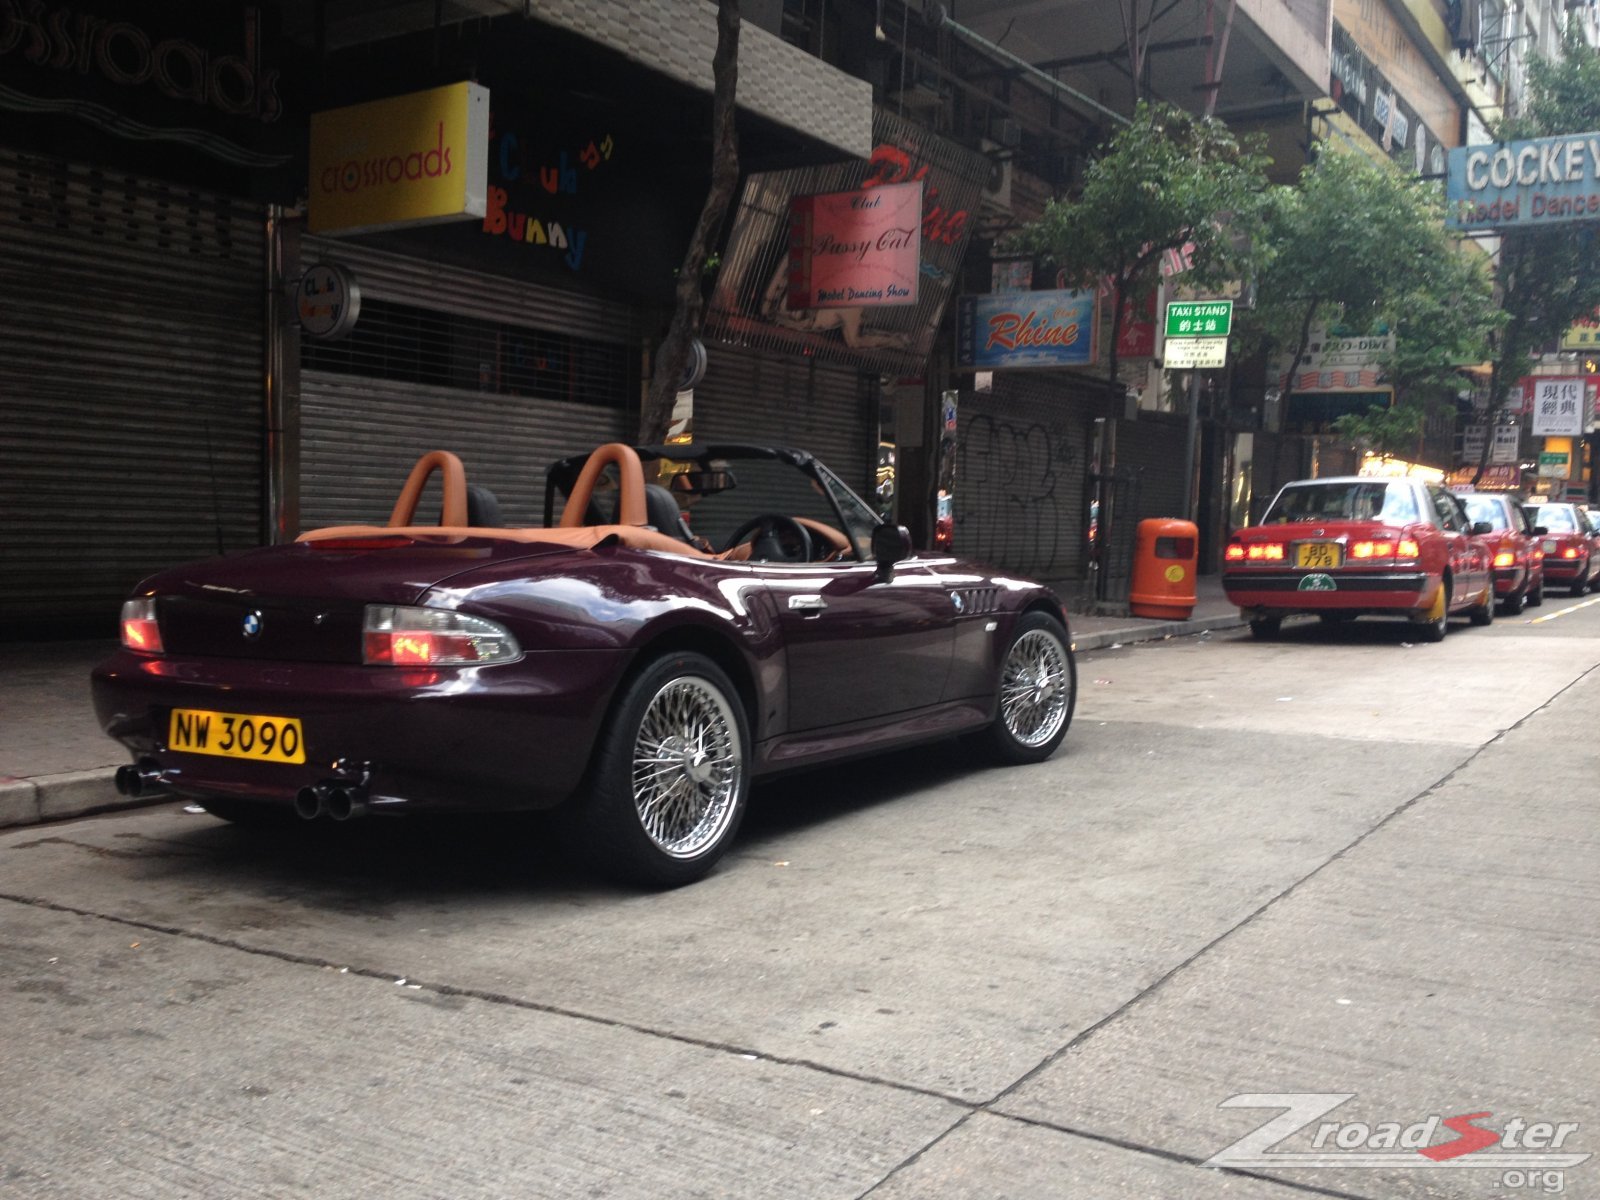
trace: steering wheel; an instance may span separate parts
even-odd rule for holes
[[[813,554],[812,538],[806,527],[787,515],[775,513],[765,513],[752,518],[740,525],[725,542],[724,551],[732,549],[754,533],[751,549],[751,558],[795,562],[810,562]]]

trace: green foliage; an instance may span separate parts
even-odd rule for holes
[[[1496,275],[1507,324],[1495,348],[1491,409],[1497,412],[1539,348],[1557,339],[1569,325],[1600,307],[1600,242],[1594,222],[1576,222],[1504,231]],[[1560,60],[1534,59],[1530,65],[1527,101],[1521,114],[1502,123],[1495,133],[1502,141],[1600,131],[1600,60],[1573,30],[1567,37]]]
[[[1427,405],[1416,402],[1401,402],[1391,406],[1375,406],[1363,414],[1348,414],[1337,419],[1329,428],[1334,435],[1383,454],[1404,456],[1412,453],[1421,437],[1428,417]]]
[[[1456,368],[1488,357],[1488,334],[1496,322],[1489,279],[1479,256],[1464,254],[1444,230],[1437,188],[1354,153],[1327,149],[1305,170],[1294,188],[1281,189],[1267,216],[1265,237],[1269,251],[1258,279],[1257,307],[1244,326],[1253,347],[1297,357],[1304,353],[1314,324],[1338,325],[1355,333],[1394,331],[1397,349],[1382,366],[1399,389],[1454,382]]]
[[[1130,124],[1117,130],[1102,154],[1088,168],[1081,192],[1072,200],[1052,200],[1038,220],[1013,238],[1012,247],[1032,253],[1084,285],[1110,275],[1128,294],[1144,294],[1158,283],[1162,252],[1194,243],[1192,281],[1202,287],[1216,287],[1239,277],[1247,265],[1248,242],[1266,192],[1266,158],[1257,143],[1241,144],[1222,123],[1166,106],[1140,102]]]

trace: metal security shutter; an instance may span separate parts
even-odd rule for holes
[[[957,554],[1041,579],[1060,580],[1080,577],[1084,569],[1086,463],[1092,401],[1083,401],[1069,385],[1019,372],[998,373],[992,393],[962,393],[959,399],[954,548]]]
[[[1187,438],[1186,418],[1142,413],[1136,422],[1119,422],[1117,431],[1116,462],[1119,468],[1137,469],[1139,479],[1138,504],[1134,519],[1161,517],[1184,517],[1188,511],[1183,492],[1183,462]]]
[[[793,447],[814,454],[861,496],[870,495],[875,463],[875,432],[863,378],[855,368],[719,345],[710,345],[706,375],[695,389],[693,436],[697,442],[735,442]]]
[[[114,622],[120,601],[143,574],[177,562],[259,544],[262,521],[264,222],[259,208],[202,192],[57,160],[0,152],[0,482],[0,628],[8,636],[102,629]]]
[[[632,441],[632,417],[622,411],[544,400],[530,406],[529,399],[308,371],[302,374],[302,526],[306,528],[343,524],[384,523],[415,460],[430,449],[448,449],[461,456],[469,483],[481,483],[496,494],[505,526],[542,525],[545,473],[549,463],[609,441]]]
[[[414,461],[428,450],[447,449],[461,456],[469,480],[495,492],[505,525],[542,524],[545,470],[551,462],[608,441],[633,441],[636,428],[638,318],[633,308],[603,299],[546,288],[352,242],[306,237],[301,244],[301,261],[333,260],[352,269],[361,289],[364,311],[348,341],[323,345],[302,340],[300,527],[385,521]],[[565,357],[561,386],[587,403],[541,393],[532,380],[520,394],[500,390],[486,377],[476,350],[491,351],[509,336],[556,347]],[[396,361],[414,366],[414,378],[396,378]],[[404,348],[389,334],[404,332]],[[338,370],[321,368],[337,358]]]

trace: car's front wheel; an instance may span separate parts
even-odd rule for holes
[[[648,664],[624,685],[596,747],[589,794],[578,799],[567,823],[567,836],[578,838],[579,848],[601,871],[626,881],[668,887],[689,883],[706,875],[727,850],[742,820],[749,786],[750,740],[747,718],[735,687],[715,661],[694,652],[669,653]]]
[[[1544,601],[1544,585],[1542,577],[1538,584],[1529,591],[1526,602],[1527,607],[1541,607]]]
[[[1051,755],[1059,745],[1072,719],[1076,696],[1076,670],[1067,633],[1058,620],[1042,612],[1028,612],[1019,619],[1000,671],[997,716],[985,734],[990,752],[1000,761],[1011,764],[1040,762]]]
[[[1516,590],[1507,595],[1502,602],[1502,612],[1508,616],[1515,616],[1520,614],[1523,610],[1528,597],[1528,589],[1525,584],[1521,589]]]
[[[1495,599],[1492,585],[1485,589],[1481,602],[1468,610],[1468,615],[1473,625],[1480,626],[1487,626],[1493,622],[1495,614]]]

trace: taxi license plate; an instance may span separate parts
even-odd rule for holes
[[[173,709],[169,718],[168,745],[170,750],[266,762],[300,764],[306,761],[301,724],[298,718],[232,713],[209,710]]]
[[[1296,553],[1296,565],[1303,568],[1324,569],[1341,566],[1341,548],[1337,543],[1327,542],[1299,543]]]

